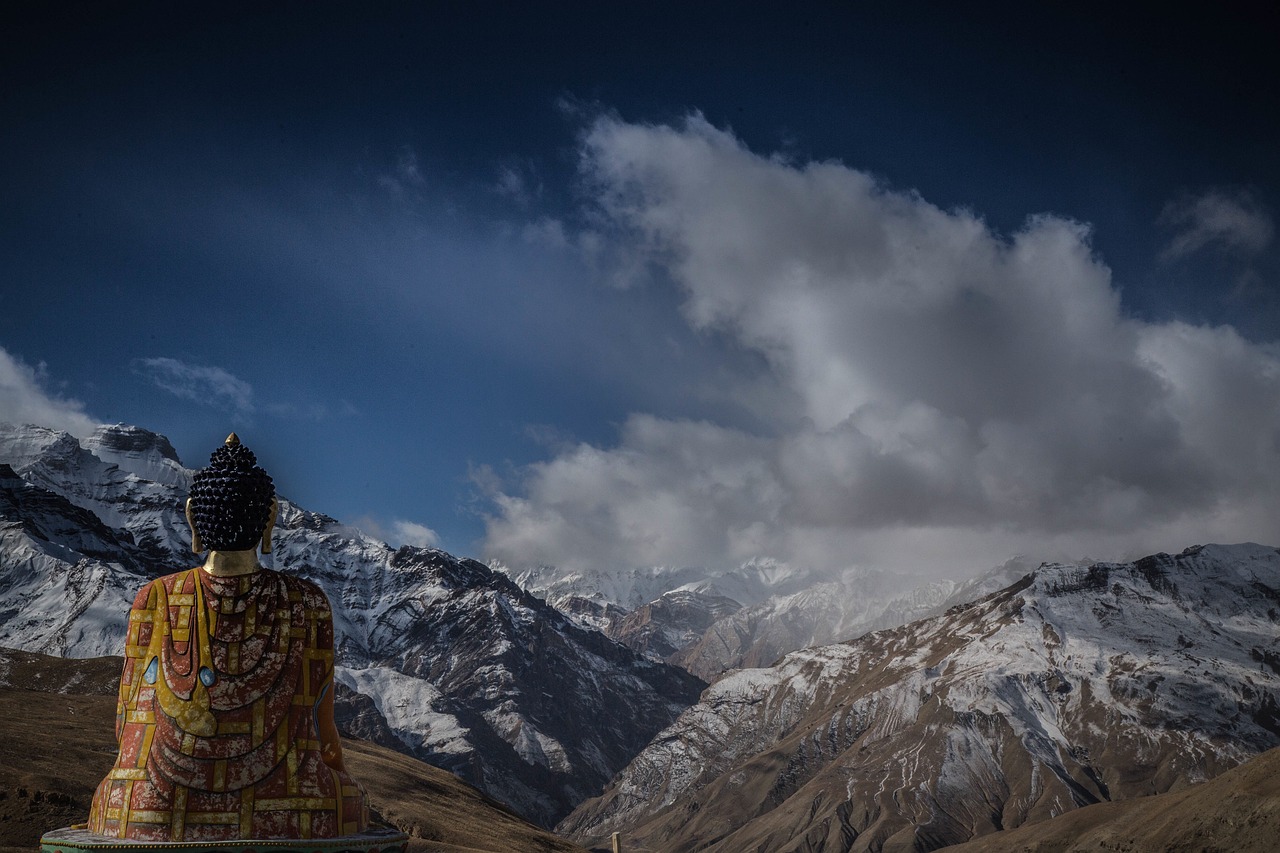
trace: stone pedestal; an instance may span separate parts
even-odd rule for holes
[[[186,853],[405,853],[409,836],[392,828],[371,827],[358,834],[334,838],[306,839],[249,839],[222,841],[147,842],[115,839],[91,833],[81,825],[51,831],[41,838],[41,853],[167,853],[171,851]]]

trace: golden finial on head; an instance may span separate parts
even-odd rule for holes
[[[240,441],[236,433],[232,432],[225,440],[224,444],[228,446],[232,446],[240,444]]]

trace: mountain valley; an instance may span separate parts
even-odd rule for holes
[[[965,842],[988,849],[1101,804],[1103,811],[1148,795],[1170,796],[1226,774],[1280,744],[1280,553],[1261,545],[1210,545],[1126,563],[1037,564],[1016,560],[967,583],[921,582],[907,593],[862,570],[827,579],[767,561],[751,561],[731,572],[656,568],[591,575],[489,566],[432,549],[391,547],[350,526],[282,499],[272,564],[320,583],[333,603],[337,641],[338,719],[344,733],[450,771],[526,819],[590,847],[622,831],[629,853],[687,851],[931,850]],[[86,440],[41,427],[0,425],[0,646],[23,650],[0,658],[5,683],[74,695],[109,693],[116,674],[92,660],[120,652],[129,603],[146,580],[194,563],[181,506],[192,476],[164,437],[127,425],[104,426]],[[21,654],[54,655],[34,665]]]

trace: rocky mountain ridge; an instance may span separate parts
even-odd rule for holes
[[[1164,792],[1217,775],[1280,742],[1280,552],[1267,546],[1209,546],[1124,564],[1046,565],[1000,591],[937,616],[835,645],[793,652],[772,668],[741,670],[718,681],[618,775],[602,797],[583,803],[558,829],[585,844],[624,830],[630,850],[853,850],[930,850],[1045,819],[1090,803]]]
[[[734,600],[741,606],[751,606],[775,595],[785,595],[805,589],[817,580],[814,573],[771,559],[758,558],[746,561],[734,570],[720,571],[697,566],[660,566],[596,569],[589,573],[564,569],[555,566],[513,567],[492,560],[490,567],[507,575],[521,587],[548,601],[564,596],[574,596],[585,600],[615,605],[629,612],[658,599],[665,593],[679,590],[725,597]]]
[[[450,770],[535,822],[548,826],[606,783],[650,738],[697,698],[704,684],[681,670],[656,662],[577,624],[484,565],[435,550],[391,547],[331,518],[300,508],[282,497],[275,537],[274,567],[310,578],[325,590],[334,608],[339,681],[354,704],[346,714],[395,737],[403,751]],[[75,658],[120,654],[126,615],[137,589],[149,579],[196,563],[182,511],[191,475],[162,436],[125,425],[106,426],[86,440],[39,427],[0,425],[0,510],[0,645]]]

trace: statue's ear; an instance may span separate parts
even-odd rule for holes
[[[266,554],[272,552],[272,533],[278,515],[279,503],[277,498],[273,497],[268,519],[262,536],[261,549],[261,553]]]
[[[203,552],[205,549],[195,524],[191,499],[188,498],[185,505],[185,515],[192,534],[192,551],[197,554]]]

